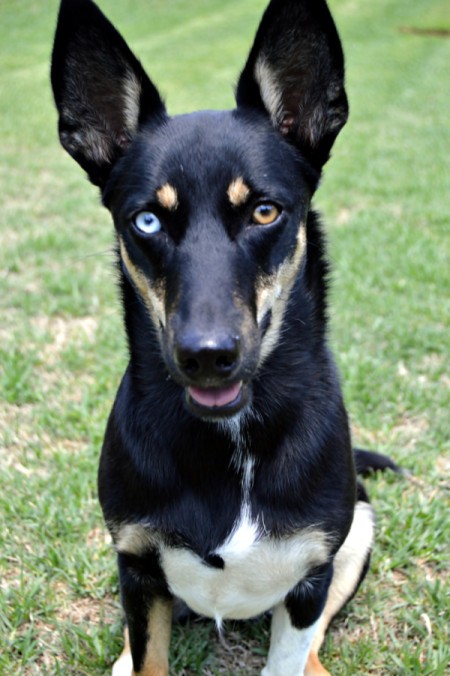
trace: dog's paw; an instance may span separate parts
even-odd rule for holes
[[[112,671],[112,676],[132,676],[133,671],[133,667],[131,653],[127,652],[122,654],[114,664]]]
[[[261,676],[289,676],[283,671],[283,667],[281,667],[279,671],[277,668],[269,667],[267,664],[262,670],[261,672]],[[304,675],[299,672],[298,671],[298,676],[302,676]]]

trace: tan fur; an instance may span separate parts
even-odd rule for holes
[[[280,84],[280,78],[272,66],[268,64],[264,58],[259,58],[255,64],[254,71],[255,79],[259,83],[261,95],[264,104],[271,117],[273,124],[285,135],[291,132],[299,113],[300,100],[295,104],[291,101],[290,103],[291,109],[285,108],[288,102],[283,100],[283,90]],[[318,140],[318,130],[322,128],[322,123],[323,112],[320,105],[314,105],[312,101],[308,101],[305,97],[301,105],[308,105],[308,114],[303,114],[303,123],[300,134],[314,146]]]
[[[308,659],[304,672],[304,676],[331,676],[329,672],[323,667],[317,654],[311,649]]]
[[[168,676],[169,672],[168,655],[170,641],[172,621],[172,601],[159,599],[152,603],[148,616],[147,634],[149,638],[142,667],[137,673],[132,667],[129,633],[126,627],[124,633],[124,648],[113,668],[113,676]]]
[[[250,188],[247,186],[242,177],[239,177],[232,181],[229,186],[227,192],[228,197],[232,205],[236,207],[243,205],[247,200],[250,194]]]
[[[372,507],[368,503],[360,501],[356,505],[352,525],[345,541],[338,551],[333,562],[334,566],[332,581],[328,593],[327,601],[318,626],[312,645],[311,651],[317,655],[322,644],[329,624],[353,593],[361,574],[368,554],[372,547],[374,536],[374,519]],[[317,672],[310,672],[314,675]]]
[[[148,617],[148,640],[144,663],[141,669],[136,675],[143,676],[168,676],[169,672],[168,654],[171,634],[172,618],[172,600],[159,600],[152,602]]]
[[[160,322],[164,327],[166,322],[165,317],[164,290],[163,286],[157,287],[151,286],[147,278],[141,270],[131,261],[122,238],[120,238],[119,243],[121,256],[126,268],[142,299],[149,312],[155,326],[158,327]]]
[[[121,553],[131,554],[137,556],[143,555],[150,548],[158,546],[158,541],[154,536],[152,531],[144,525],[140,523],[130,523],[117,526],[113,529],[116,550]]]
[[[287,302],[306,250],[306,224],[301,223],[298,231],[296,248],[292,256],[282,264],[274,275],[260,278],[258,286],[256,290],[257,320],[259,324],[270,309],[272,312],[271,324],[262,341],[260,361],[261,364],[274,348],[278,341]]]
[[[78,130],[64,136],[61,140],[64,147],[70,152],[76,151],[81,148],[85,148],[88,155],[93,162],[98,163],[107,163],[111,161],[112,155],[112,148],[109,137],[105,134],[99,134],[97,130],[91,128],[88,124],[79,126]],[[63,106],[61,110],[61,118],[76,124],[77,120],[73,117],[71,108],[68,106]]]
[[[132,132],[137,131],[140,110],[141,84],[133,73],[130,70],[123,82],[124,88],[124,111],[126,128]]]
[[[173,211],[177,209],[178,205],[178,195],[176,190],[173,186],[167,183],[160,188],[156,191],[156,196],[158,201],[163,208]]]
[[[279,126],[283,115],[282,106],[282,98],[280,89],[277,85],[277,79],[271,68],[263,58],[259,58],[255,63],[254,74],[256,80],[260,87],[261,97],[265,106],[271,117],[272,121],[275,126]]]

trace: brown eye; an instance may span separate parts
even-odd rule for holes
[[[274,223],[280,215],[280,211],[273,203],[268,202],[259,204],[254,210],[252,215],[252,219],[253,223],[261,225],[268,225]]]

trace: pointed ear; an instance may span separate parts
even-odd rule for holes
[[[94,184],[103,187],[113,165],[129,144],[141,123],[152,116],[158,119],[165,118],[165,108],[157,90],[146,75],[141,65],[129,49],[123,39],[94,3],[89,0],[62,0],[60,8],[52,57],[51,78],[55,101],[59,114],[59,134],[62,145],[86,171]]]
[[[236,97],[238,106],[256,107],[265,110],[270,116],[275,127],[301,150],[314,167],[320,170],[328,158],[334,140],[348,118],[348,105],[344,85],[344,59],[338,34],[325,0],[272,0],[263,17],[247,62],[238,82]]]

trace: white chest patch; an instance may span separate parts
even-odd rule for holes
[[[265,531],[264,524],[252,519],[250,505],[250,495],[254,477],[255,462],[245,451],[243,443],[236,443],[238,450],[232,460],[241,476],[242,501],[239,518],[225,541],[210,554],[219,556],[225,562],[222,569],[206,563],[201,557],[189,549],[164,545],[148,524],[123,524],[116,536],[117,551],[130,552],[139,555],[151,544],[159,549],[162,567],[172,593],[183,600],[191,609],[200,614],[215,619],[219,626],[223,619],[244,619],[256,616],[278,605],[292,588],[306,576],[312,568],[326,562],[330,551],[330,543],[325,533],[318,528],[306,528],[284,538],[275,538]],[[237,442],[241,441],[238,423],[231,431]]]
[[[267,536],[258,537],[257,524],[251,522],[248,513],[243,512],[238,526],[224,544],[215,551],[224,561],[224,568],[220,569],[209,566],[196,554],[186,549],[163,547],[161,551],[162,564],[171,592],[185,601],[189,607],[198,613],[215,619],[219,624],[223,618],[243,619],[255,616],[273,607],[282,601],[288,592],[315,566],[326,562],[329,550],[325,533],[318,529],[305,529],[285,538],[277,539]]]

